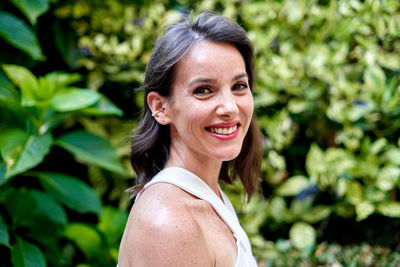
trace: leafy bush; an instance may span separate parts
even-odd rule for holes
[[[325,242],[321,243],[314,251],[305,251],[301,252],[293,247],[289,240],[278,240],[275,244],[270,242],[266,248],[265,248],[270,258],[265,262],[265,266],[339,266],[378,266],[382,267],[397,266],[400,262],[400,256],[399,252],[393,252],[387,248],[379,246],[373,246],[366,244],[341,246],[337,244],[328,244]]]
[[[83,80],[82,75],[56,71],[51,72],[39,77],[23,66],[2,63],[0,75],[0,186],[0,240],[2,255],[9,254],[10,258],[2,258],[2,264],[17,266],[58,266],[73,265],[80,253],[84,256],[85,261],[97,266],[108,266],[116,263],[119,243],[128,213],[103,204],[100,198],[85,181],[87,175],[81,172],[75,177],[73,169],[62,173],[58,167],[52,167],[53,164],[67,164],[65,169],[74,168],[77,163],[67,166],[70,162],[64,159],[60,149],[67,151],[80,162],[90,166],[94,165],[126,177],[127,173],[116,150],[107,139],[77,127],[75,119],[80,116],[90,117],[111,115],[121,116],[123,112],[103,94],[95,91],[74,86]],[[34,60],[40,60],[44,58],[37,38],[32,28],[11,13],[0,12],[1,36],[14,47],[23,51]],[[38,16],[48,10],[50,3],[43,1],[37,6],[27,6],[21,1],[12,1],[34,26]],[[82,221],[78,218],[82,216],[95,216],[96,220]]]
[[[62,238],[71,239],[89,258],[102,251],[93,249],[107,244],[117,249],[119,235],[123,232],[117,232],[117,238],[112,235],[116,231],[111,231],[114,226],[110,222],[122,217],[119,227],[123,229],[127,213],[117,211],[111,207],[103,207],[100,199],[89,186],[78,178],[63,173],[40,170],[39,166],[46,158],[51,157],[51,146],[57,146],[67,150],[84,163],[97,165],[108,170],[124,174],[125,170],[115,150],[106,139],[82,130],[71,130],[67,133],[57,137],[52,134],[59,125],[76,114],[120,114],[120,110],[115,106],[102,94],[86,89],[76,88],[68,85],[80,79],[79,75],[53,72],[41,77],[37,78],[26,68],[14,65],[3,65],[3,69],[13,84],[8,82],[3,75],[2,83],[1,114],[2,114],[0,138],[1,168],[0,182],[7,185],[1,188],[1,203],[5,205],[6,210],[1,221],[2,227],[3,245],[12,246],[11,255],[12,263],[16,266],[24,266],[34,259],[36,266],[45,266],[45,259],[38,245],[47,252],[48,261],[57,264],[68,262],[58,244]],[[100,217],[98,224],[91,227],[85,224],[69,223],[66,208],[80,214],[93,213]],[[113,243],[104,243],[109,240],[102,240],[102,236],[112,239]],[[15,90],[13,83],[19,89]]]
[[[317,236],[323,240],[324,234],[323,227],[334,215],[361,221],[375,213],[390,217],[400,217],[400,203],[398,199],[400,171],[399,127],[400,101],[400,61],[398,41],[400,5],[398,1],[349,1],[313,3],[309,1],[284,2],[267,1],[262,3],[244,5],[240,17],[255,45],[257,56],[257,110],[260,125],[265,134],[266,156],[263,166],[266,180],[272,188],[265,219],[274,223],[263,228],[268,232],[287,224],[291,225],[289,236],[296,247],[301,249],[308,244],[313,246],[316,230],[306,230],[310,227],[319,229]],[[304,230],[297,230],[300,222]]]
[[[121,2],[113,0],[102,1],[98,0],[91,0],[89,1],[78,1],[59,7],[56,11],[56,15],[62,19],[69,18],[73,18],[73,22],[71,26],[78,36],[78,44],[83,54],[77,63],[88,70],[88,87],[97,89],[106,82],[133,83],[141,84],[144,79],[144,70],[151,53],[156,35],[157,27],[167,19],[172,17],[178,12],[168,9],[168,1],[148,1],[147,3],[137,2]]]
[[[10,254],[9,262],[17,266],[28,266],[30,260],[37,266],[94,265],[103,266],[116,264],[119,242],[127,215],[127,195],[122,192],[130,185],[129,156],[128,136],[142,103],[141,92],[132,90],[140,86],[159,25],[176,17],[180,10],[191,9],[195,11],[216,10],[240,23],[247,31],[255,46],[257,84],[254,98],[257,119],[264,136],[264,158],[262,166],[263,195],[256,196],[245,206],[240,184],[224,187],[237,210],[241,221],[252,242],[255,255],[268,266],[329,266],[334,265],[353,266],[364,265],[389,266],[398,264],[400,203],[399,199],[400,177],[400,47],[398,42],[400,29],[400,4],[397,0],[374,1],[312,1],[308,0],[258,1],[211,0],[203,1],[126,1],[108,0],[38,1],[38,6],[24,5],[25,1],[14,0],[3,4],[0,14],[0,37],[9,49],[0,51],[2,64],[0,74],[0,227],[0,250]]]

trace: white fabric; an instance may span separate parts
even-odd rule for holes
[[[235,211],[230,201],[220,188],[220,190],[223,200],[223,202],[208,185],[200,178],[194,174],[182,168],[176,167],[171,167],[164,169],[160,172],[149,182],[144,186],[143,190],[156,183],[160,183],[161,182],[175,185],[193,195],[210,203],[214,209],[227,225],[233,233],[237,243],[238,255],[235,267],[257,267],[256,261],[252,253],[250,242],[245,232],[239,222]],[[136,198],[140,196],[139,192]]]

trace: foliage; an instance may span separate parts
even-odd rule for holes
[[[10,255],[9,259],[3,259],[1,263],[16,266],[57,266],[71,265],[82,252],[87,262],[99,266],[108,266],[116,263],[119,241],[128,213],[103,204],[99,196],[85,181],[87,174],[70,171],[63,173],[57,168],[50,167],[62,153],[56,150],[64,149],[83,164],[92,165],[126,176],[127,173],[116,150],[107,139],[77,127],[76,118],[112,115],[121,116],[123,111],[116,106],[103,94],[93,90],[79,87],[84,78],[79,74],[55,71],[39,76],[34,75],[30,70],[23,66],[11,64],[2,64],[0,75],[0,186],[0,242],[3,246],[2,251]],[[0,12],[1,36],[14,47],[23,51],[34,60],[43,60],[42,50],[32,27],[26,25],[24,19],[7,12]],[[13,3],[22,12],[34,27],[38,17],[49,9],[50,2],[44,1],[15,1]],[[74,213],[96,217],[92,223],[76,221]]]
[[[289,240],[280,239],[275,243],[270,242],[265,248],[267,257],[268,258],[265,262],[265,266],[333,266],[377,266],[384,267],[397,266],[400,262],[400,256],[399,252],[393,252],[387,248],[379,246],[373,246],[366,244],[341,246],[337,244],[327,244],[326,242],[322,242],[314,251],[304,251],[302,252],[294,248]]]
[[[97,89],[107,81],[122,82],[131,82],[142,83],[144,79],[144,70],[151,53],[154,44],[154,40],[158,25],[165,23],[164,19],[173,17],[177,12],[168,8],[168,1],[148,1],[147,3],[137,2],[121,2],[110,0],[105,1],[91,0],[89,1],[79,1],[61,7],[56,10],[56,15],[62,18],[73,17],[73,24],[71,25],[78,36],[78,45],[83,52],[78,64],[85,67],[88,71],[88,87]]]
[[[135,176],[129,168],[129,130],[133,127],[142,103],[141,92],[131,89],[138,88],[143,80],[145,67],[161,25],[175,19],[181,10],[216,10],[240,23],[246,30],[255,47],[257,83],[254,96],[257,119],[264,136],[264,158],[262,166],[263,196],[257,195],[245,206],[240,183],[224,187],[237,210],[241,221],[252,242],[255,255],[268,266],[351,266],[364,265],[389,266],[399,264],[398,246],[400,236],[396,234],[400,215],[400,55],[399,37],[400,27],[400,3],[395,0],[375,1],[371,0],[321,1],[306,0],[260,1],[212,0],[200,1],[178,0],[170,1],[64,0],[14,0],[0,3],[0,43],[8,48],[0,52],[1,67],[0,76],[0,252],[6,252],[8,263],[17,266],[59,266],[80,265],[107,266],[116,264],[119,241],[127,218],[128,196],[123,192],[131,183],[127,178]],[[376,238],[386,246],[370,247]],[[375,228],[375,221],[385,225]]]
[[[398,197],[400,181],[399,117],[400,109],[400,62],[398,36],[400,26],[397,14],[400,9],[399,1],[337,1],[315,3],[311,1],[297,1],[294,7],[290,1],[277,2],[268,1],[261,3],[244,5],[240,18],[254,43],[257,55],[257,92],[256,99],[259,122],[266,137],[265,146],[267,156],[263,164],[266,180],[273,188],[269,197],[270,211],[265,213],[267,221],[272,220],[275,225],[269,229],[285,224],[292,224],[289,235],[295,246],[301,248],[315,234],[312,230],[307,238],[295,235],[299,222],[319,227],[319,235],[323,238],[324,233],[321,229],[331,216],[351,217],[360,222],[375,213],[390,217],[399,217],[398,209],[400,204]],[[296,245],[296,240],[302,240],[303,244]],[[269,10],[262,14],[259,9]]]
[[[60,136],[56,136],[52,133],[66,120],[78,114],[120,114],[120,110],[109,101],[104,95],[92,90],[74,87],[69,85],[81,79],[79,75],[56,72],[37,78],[27,69],[21,66],[3,64],[2,68],[9,80],[2,76],[2,114],[0,140],[0,147],[2,171],[0,182],[5,185],[1,188],[1,203],[7,208],[2,217],[2,228],[5,237],[3,243],[12,247],[11,260],[14,266],[47,266],[43,251],[52,251],[46,255],[48,262],[56,265],[65,264],[71,261],[62,252],[58,244],[64,237],[72,240],[80,247],[82,235],[86,246],[92,243],[86,237],[91,236],[95,239],[99,248],[96,252],[104,251],[112,261],[111,252],[117,249],[118,242],[110,243],[102,240],[102,236],[107,236],[108,227],[103,227],[104,233],[99,228],[110,223],[101,219],[114,220],[105,214],[113,211],[112,207],[102,207],[100,199],[89,186],[77,177],[61,173],[44,171],[39,168],[46,158],[51,157],[52,146],[58,146],[65,149],[87,164],[95,164],[103,168],[125,174],[124,169],[115,150],[105,138],[80,130],[72,130]],[[81,214],[92,213],[100,217],[100,222],[92,227],[86,225],[82,228],[74,228],[72,223],[68,223],[67,209]],[[95,254],[82,249],[86,256],[94,258]],[[40,188],[28,186],[33,182]],[[116,212],[115,216],[123,216]],[[123,229],[123,223],[118,225]]]

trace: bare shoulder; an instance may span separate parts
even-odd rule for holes
[[[203,233],[193,213],[193,209],[201,209],[203,205],[201,201],[177,187],[166,183],[159,183],[151,186],[144,191],[132,208],[121,244],[119,264],[120,267],[131,266],[208,266],[212,265],[212,260],[209,254]]]
[[[177,225],[180,230],[193,231],[197,229],[197,225],[196,221],[192,215],[193,206],[200,205],[201,201],[179,188],[173,185],[165,183],[159,183],[153,185],[144,191],[133,207],[130,215],[134,224],[142,225],[145,224],[150,227],[159,228],[164,231],[175,231],[169,227],[165,227]]]

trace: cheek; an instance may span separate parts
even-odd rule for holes
[[[248,118],[251,118],[253,114],[254,106],[253,98],[251,94],[248,95],[248,96],[243,99],[242,103],[241,103],[244,115]]]
[[[200,105],[193,101],[183,101],[179,102],[176,102],[171,113],[171,124],[176,127],[178,131],[182,134],[193,133],[193,131],[197,129],[199,125],[204,119],[206,111],[204,105]]]

